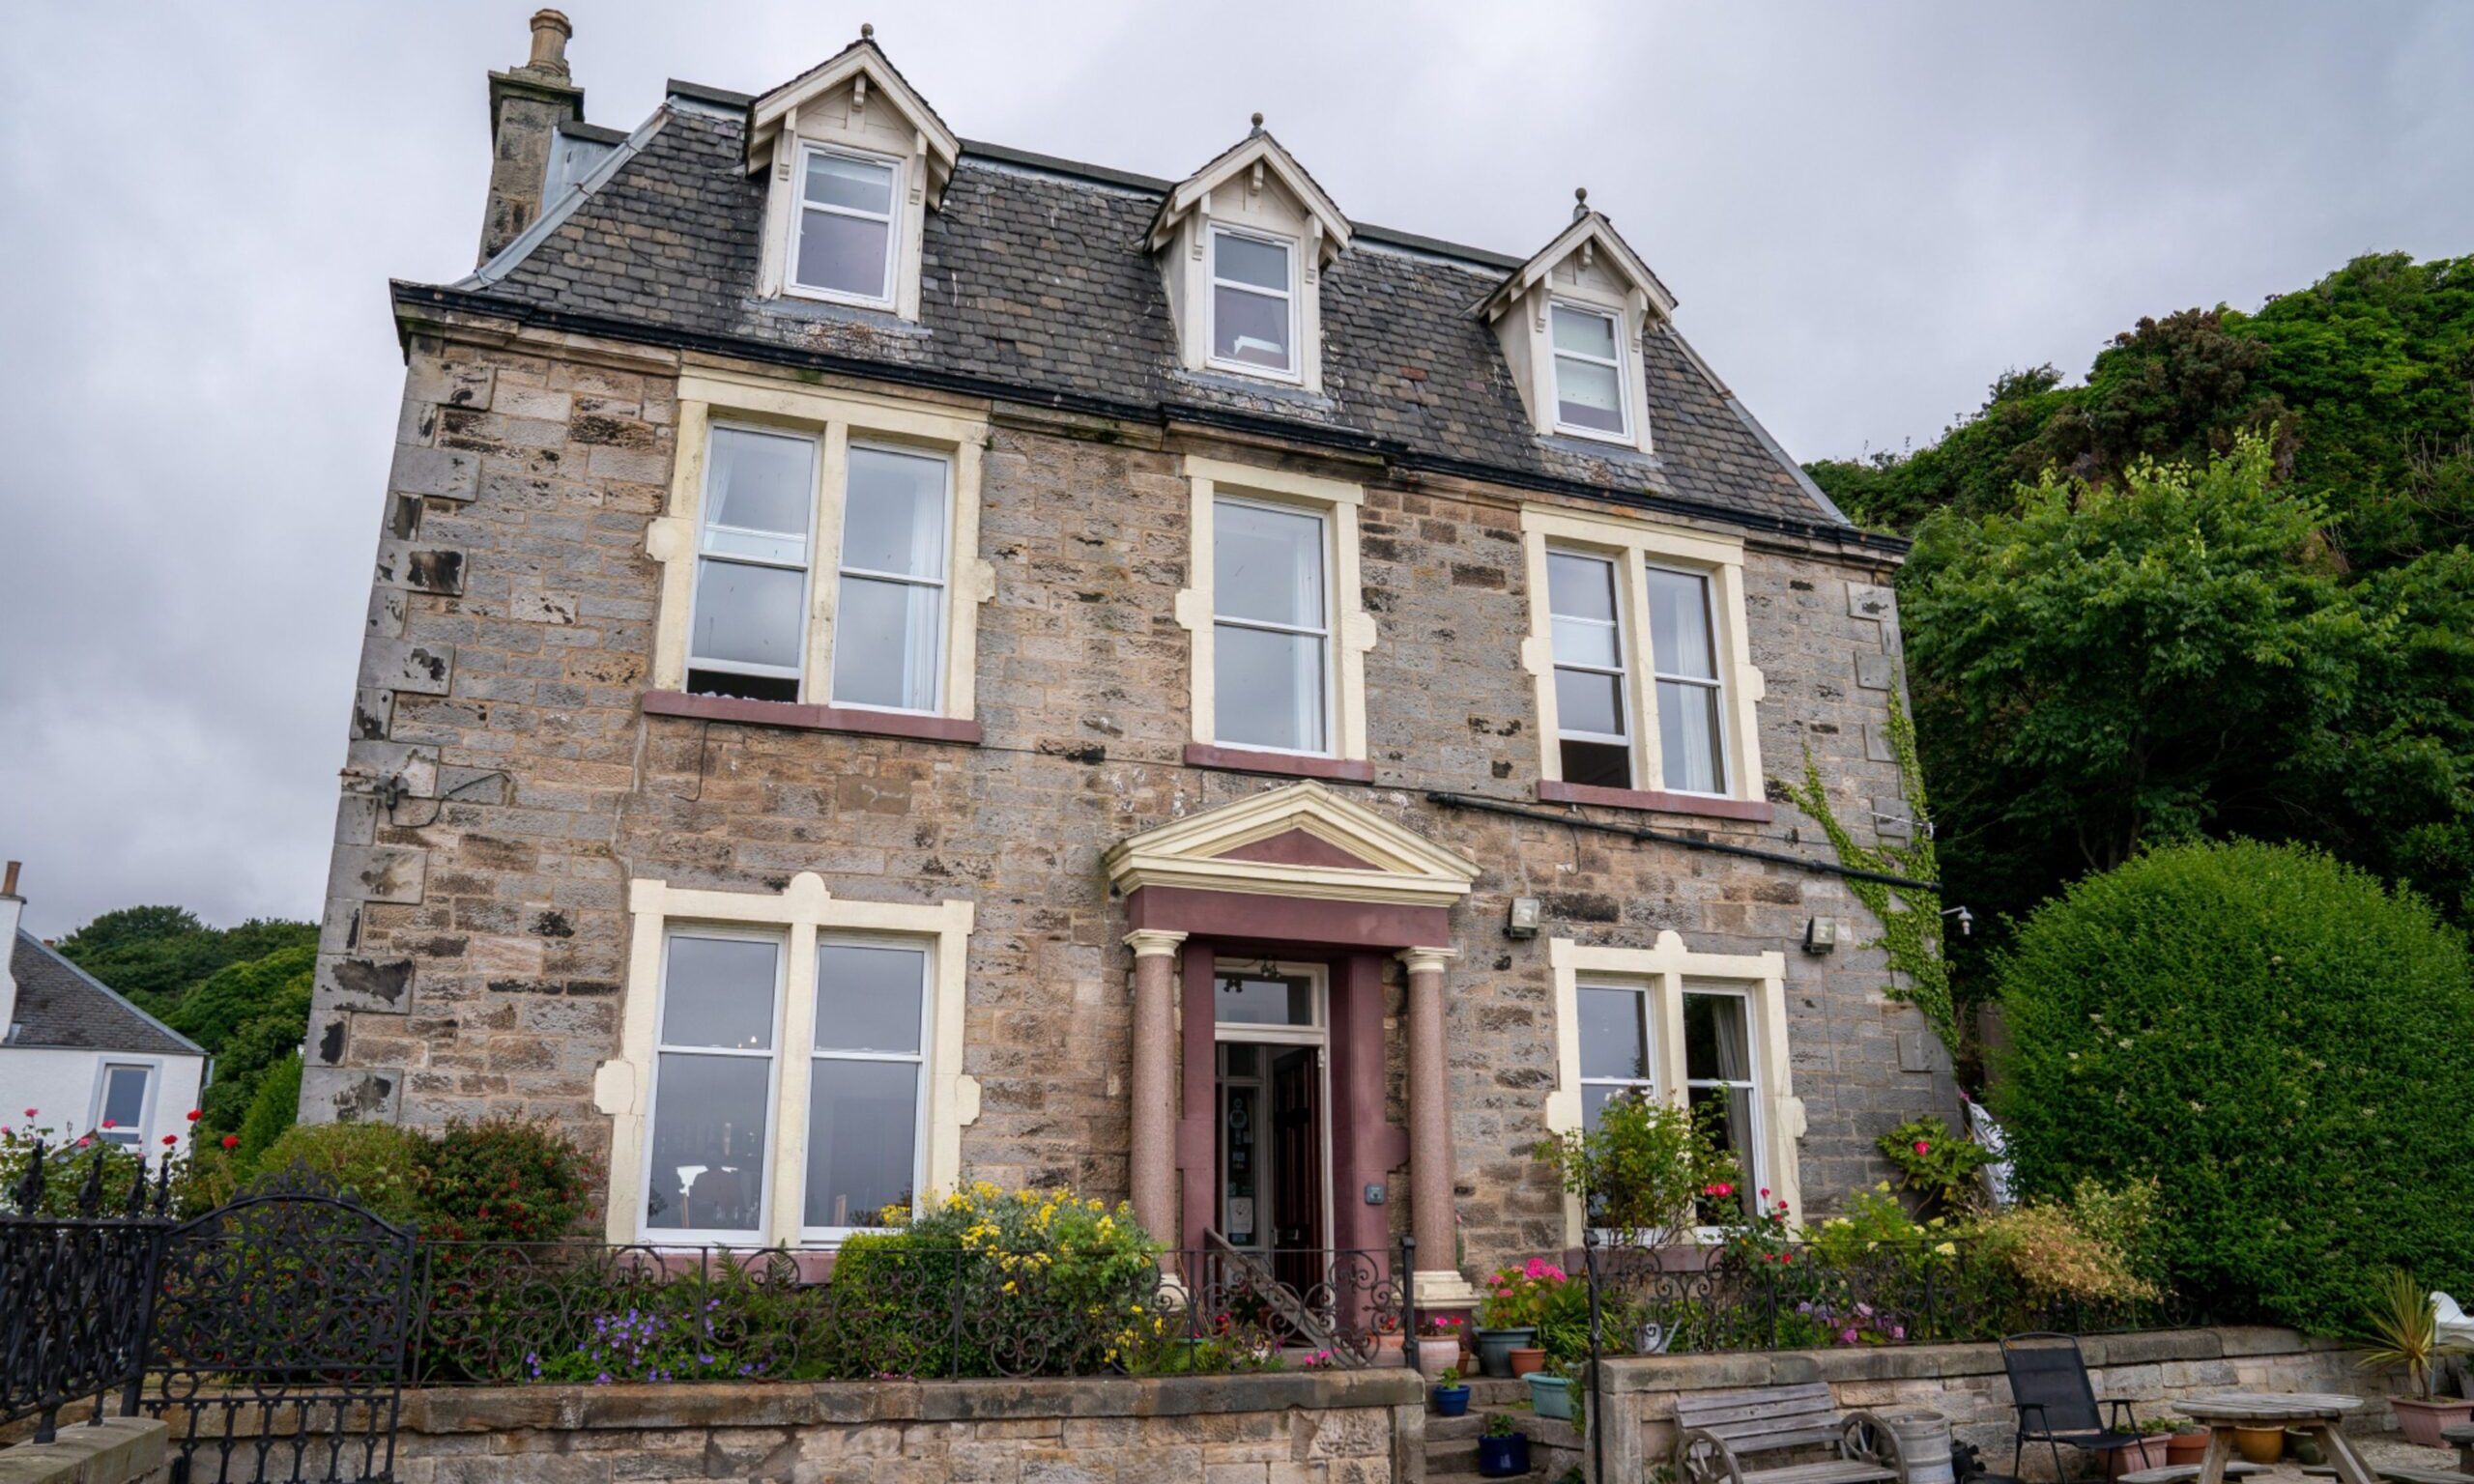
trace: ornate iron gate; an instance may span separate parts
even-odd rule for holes
[[[414,1236],[354,1203],[332,1184],[296,1164],[275,1181],[167,1234],[145,1325],[148,1339],[136,1410],[168,1423],[173,1484],[392,1484],[394,1444],[417,1268]]]

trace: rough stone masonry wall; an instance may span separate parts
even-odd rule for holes
[[[1626,1358],[1608,1362],[1604,1384],[1608,1424],[1607,1478],[1638,1479],[1673,1455],[1675,1402],[1683,1393],[1827,1381],[1838,1406],[1882,1413],[1928,1409],[1947,1417],[1956,1441],[1975,1443],[1994,1472],[2009,1472],[2016,1416],[1998,1344],[1856,1347],[1820,1351]],[[2370,1401],[2347,1420],[2349,1431],[2393,1427],[2379,1402],[2384,1390],[2339,1344],[2266,1326],[2083,1336],[2083,1352],[2096,1397],[2126,1399],[2137,1420],[2170,1417],[2172,1399],[2232,1389],[2354,1394]],[[2029,1479],[2052,1480],[2051,1461],[2041,1455],[2026,1457],[2022,1472]]]
[[[1398,1371],[1148,1380],[561,1386],[408,1393],[396,1474],[406,1484],[609,1484],[637,1479],[731,1479],[752,1484],[1406,1484],[1423,1477],[1424,1396],[1418,1376]]]
[[[1099,855],[1126,835],[1279,783],[1185,766],[1188,637],[1171,616],[1188,562],[1188,492],[1172,450],[1068,438],[999,414],[985,463],[981,546],[997,578],[979,628],[979,747],[641,716],[657,585],[642,538],[669,481],[674,401],[666,369],[572,345],[555,354],[416,339],[342,804],[303,1096],[304,1118],[550,1114],[600,1149],[608,1121],[591,1111],[590,1074],[616,1049],[628,877],[763,892],[807,870],[849,899],[975,900],[965,1040],[983,1108],[962,1150],[975,1178],[1126,1191],[1130,964]],[[1801,1181],[1816,1207],[1882,1173],[1872,1137],[1905,1117],[1952,1105],[1946,1059],[1913,1009],[1884,1000],[1879,951],[1797,952],[1806,918],[1838,915],[1872,936],[1861,906],[1830,876],[1427,805],[1429,787],[1532,802],[1539,756],[1531,678],[1517,661],[1529,617],[1514,496],[1376,481],[1362,511],[1364,598],[1381,635],[1366,665],[1374,785],[1355,795],[1483,868],[1453,924],[1461,956],[1447,976],[1459,1201],[1470,1266],[1563,1245],[1561,1195],[1529,1155],[1555,1074],[1548,937],[1644,947],[1668,928],[1703,952],[1787,952],[1792,1072],[1809,1114]],[[1896,637],[1878,564],[1756,539],[1745,563],[1752,655],[1769,683],[1760,713],[1765,770],[1796,777],[1809,746],[1835,805],[1861,839],[1904,808],[1884,733]],[[1772,824],[1606,814],[1828,858],[1820,831],[1784,804]],[[1544,899],[1541,937],[1516,943],[1500,930],[1513,896]],[[1397,965],[1390,987],[1392,1117],[1402,1119]]]

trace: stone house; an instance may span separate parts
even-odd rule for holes
[[[1130,1198],[1150,1229],[1188,1247],[1372,1248],[1413,1232],[1422,1290],[1448,1301],[1482,1265],[1575,1242],[1581,1216],[1529,1149],[1631,1085],[1711,1105],[1758,1183],[1796,1208],[1878,1177],[1877,1134],[1955,1100],[1944,1051],[1890,978],[1826,838],[1773,785],[1812,762],[1856,839],[1910,827],[1889,739],[1900,638],[1886,586],[1905,548],[1850,524],[1683,340],[1667,286],[1586,201],[1525,259],[1354,222],[1262,124],[1173,183],[960,139],[869,37],[762,96],[680,83],[628,133],[586,124],[560,14],[538,14],[530,62],[490,78],[495,151],[478,269],[452,283],[392,285],[407,375],[352,724],[301,1110],[305,1120],[549,1116],[607,1158],[613,1241],[824,1244],[966,1178]]]

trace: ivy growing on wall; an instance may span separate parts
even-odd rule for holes
[[[1942,899],[1939,893],[1847,877],[1846,886],[1882,926],[1877,944],[1884,950],[1892,980],[1884,991],[1889,998],[1914,1004],[1954,1056],[1959,1052],[1959,1035],[1947,962],[1942,955]],[[1911,721],[1898,689],[1889,692],[1887,733],[1913,825],[1907,842],[1885,840],[1873,846],[1864,846],[1830,809],[1823,780],[1806,745],[1801,785],[1779,784],[1785,796],[1824,828],[1841,866],[1925,881],[1940,880],[1935,845],[1924,821],[1928,818],[1925,789]]]

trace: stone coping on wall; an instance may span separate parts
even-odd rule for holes
[[[1137,1378],[773,1383],[744,1382],[533,1385],[407,1390],[403,1398],[402,1428],[428,1435],[532,1430],[569,1431],[978,1421],[1040,1418],[1141,1417],[1417,1406],[1424,1401],[1424,1378],[1404,1367],[1368,1370]]]
[[[96,1425],[59,1426],[55,1442],[43,1444],[26,1441],[0,1450],[0,1484],[150,1484],[163,1477],[168,1428],[160,1419],[142,1417],[113,1417]]]
[[[1952,1379],[2004,1372],[2000,1347],[1996,1341],[1953,1344],[1837,1347],[1820,1350],[1616,1357],[1605,1362],[1604,1387],[1610,1393],[1687,1391],[1746,1388],[1789,1384]],[[2084,1335],[2079,1342],[2090,1371],[2119,1366],[2240,1358],[2343,1349],[2342,1343],[2274,1327],[2249,1326]]]

